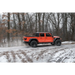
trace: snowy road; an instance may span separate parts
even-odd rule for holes
[[[40,63],[45,62],[49,62],[49,63],[53,62],[57,63],[62,62],[62,63],[69,62],[75,62],[75,42],[63,42],[61,46],[53,46],[49,44],[43,45],[39,45],[37,46],[39,47],[35,48],[24,46],[14,47],[10,47],[0,48],[0,62],[28,62],[26,63],[30,62],[28,63],[34,62],[32,63],[38,62],[42,62]]]

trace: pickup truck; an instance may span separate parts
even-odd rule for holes
[[[52,36],[52,34],[48,32],[38,32],[34,33],[32,36],[23,36],[23,41],[24,43],[30,45],[28,46],[37,47],[37,44],[44,43],[52,43],[50,44],[60,46],[61,44],[61,38],[58,36]]]

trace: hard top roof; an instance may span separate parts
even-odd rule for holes
[[[37,33],[51,33],[49,32],[34,32]]]

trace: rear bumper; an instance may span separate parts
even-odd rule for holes
[[[30,42],[23,41],[23,43],[28,43]]]

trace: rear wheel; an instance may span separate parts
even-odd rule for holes
[[[35,47],[37,47],[37,41],[31,41],[30,44],[30,46]]]
[[[60,46],[61,45],[61,41],[60,40],[56,40],[55,43],[55,45]]]

